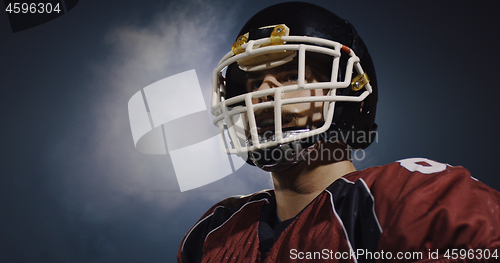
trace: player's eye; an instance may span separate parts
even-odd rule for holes
[[[284,83],[294,83],[298,81],[298,74],[296,73],[292,73],[285,75],[281,82]]]
[[[247,83],[247,89],[250,91],[254,91],[258,89],[262,85],[263,81],[261,80],[252,80]]]

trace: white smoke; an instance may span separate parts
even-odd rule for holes
[[[133,24],[129,22],[111,29],[104,40],[110,47],[110,53],[103,61],[94,65],[96,80],[90,90],[98,90],[101,95],[96,101],[96,106],[90,113],[85,128],[93,127],[92,131],[75,129],[67,134],[54,149],[53,156],[64,156],[59,169],[72,176],[72,180],[68,180],[65,194],[66,206],[70,209],[85,211],[84,217],[92,221],[103,221],[131,215],[130,201],[135,199],[136,204],[155,207],[160,214],[169,213],[186,204],[198,205],[195,200],[201,197],[207,202],[212,204],[230,195],[250,193],[259,189],[271,187],[270,179],[267,174],[256,169],[243,168],[236,174],[220,181],[191,192],[180,193],[169,155],[147,155],[139,153],[134,147],[128,118],[127,103],[131,96],[144,87],[160,79],[191,69],[196,69],[205,100],[209,102],[211,72],[224,53],[228,52],[233,36],[228,35],[228,25],[233,24],[235,19],[229,16],[223,5],[216,2],[202,1],[196,1],[186,4],[173,3],[164,11],[151,18],[151,23],[144,25]],[[241,173],[253,173],[246,177]],[[233,3],[232,8],[238,8]],[[195,159],[191,165],[196,165]]]

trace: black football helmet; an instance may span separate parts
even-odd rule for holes
[[[213,85],[211,106],[215,124],[225,139],[227,152],[237,154],[245,159],[249,163],[270,171],[285,169],[303,160],[305,156],[318,141],[338,140],[355,149],[365,149],[375,140],[377,126],[374,121],[377,101],[377,84],[374,66],[366,46],[351,24],[325,9],[309,3],[289,2],[271,6],[257,13],[244,25],[229,52],[222,59],[213,72]],[[322,119],[320,124],[311,126],[288,126],[283,113],[287,106],[301,103],[320,104]],[[253,89],[249,83],[249,76],[271,69],[278,71],[284,67],[297,71],[287,83],[263,90]],[[322,90],[321,95],[296,97],[287,96],[295,91]],[[309,81],[308,76],[309,68],[324,77]],[[259,112],[267,112],[273,115],[266,120],[259,120]]]

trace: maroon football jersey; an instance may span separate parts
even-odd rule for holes
[[[294,218],[281,222],[276,215],[276,202],[273,190],[258,192],[248,196],[228,198],[213,206],[186,235],[182,242],[177,256],[179,262],[396,262],[500,262],[500,207],[500,193],[471,177],[464,167],[455,167],[422,158],[411,158],[382,166],[374,167],[348,174],[332,183]]]

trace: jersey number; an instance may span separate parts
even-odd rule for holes
[[[413,172],[417,171],[424,174],[430,174],[440,172],[446,169],[448,165],[424,158],[408,158],[410,159],[399,160],[400,165],[405,168],[411,172]]]

